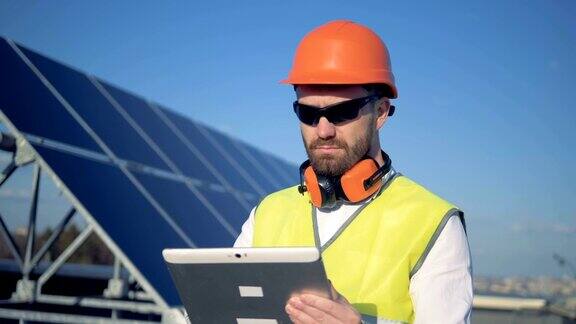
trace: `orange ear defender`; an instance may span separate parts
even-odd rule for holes
[[[381,178],[388,173],[391,167],[391,161],[388,155],[382,151],[385,162],[383,166],[379,167],[378,163],[371,157],[365,157],[353,166],[340,177],[329,177],[315,174],[309,159],[300,165],[300,184],[297,188],[301,194],[308,191],[312,204],[318,208],[333,208],[339,200],[354,203],[359,202],[371,196],[380,189],[382,183]]]

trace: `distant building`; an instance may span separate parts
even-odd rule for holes
[[[475,324],[510,323],[535,324],[559,324],[576,323],[576,312],[565,310],[555,305],[551,305],[546,299],[534,298],[526,298],[476,295],[474,299],[472,318],[471,322]]]

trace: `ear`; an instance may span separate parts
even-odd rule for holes
[[[388,117],[388,113],[390,108],[390,103],[388,99],[386,98],[382,98],[377,101],[376,106],[376,112],[377,116],[376,123],[376,127],[378,130],[383,126],[386,121]]]

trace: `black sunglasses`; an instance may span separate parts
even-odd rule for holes
[[[293,104],[294,111],[301,122],[307,125],[313,126],[317,124],[322,116],[326,117],[332,124],[337,124],[352,120],[357,118],[359,111],[369,102],[382,98],[382,96],[374,94],[371,95],[334,104],[321,108],[300,103],[296,100]],[[394,106],[391,106],[388,115],[391,116],[394,110]]]

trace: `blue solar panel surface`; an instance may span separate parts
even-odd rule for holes
[[[111,104],[90,81],[87,76],[74,70],[26,49],[20,48],[23,52],[75,110],[116,155],[121,158],[162,169],[168,170],[168,167],[144,140],[114,108]]]
[[[257,149],[252,146],[242,143],[237,143],[247,150],[250,154],[256,158],[257,162],[261,164],[264,169],[267,170],[267,173],[273,175],[275,180],[280,184],[280,187],[286,187],[296,185],[299,181],[299,173],[298,168],[270,155],[263,152]]]
[[[202,128],[204,132],[209,134],[210,138],[216,142],[220,147],[221,150],[225,151],[230,159],[234,161],[235,164],[242,166],[251,166],[246,173],[249,178],[260,191],[267,192],[274,191],[275,187],[270,182],[265,179],[264,174],[261,173],[258,168],[254,167],[250,161],[241,153],[236,145],[234,145],[231,138],[215,130],[212,130],[208,127],[197,124],[197,128]]]
[[[134,121],[152,137],[161,149],[184,175],[211,183],[216,183],[218,182],[214,175],[204,166],[198,157],[169,127],[166,123],[161,120],[157,114],[145,100],[136,96],[121,90],[116,87],[99,80],[103,87],[118,103],[130,116]]]
[[[10,46],[5,39],[0,38],[0,85],[2,89],[0,93],[0,109],[15,126],[21,132],[51,139],[93,151],[102,152],[96,143],[82,128],[64,108],[49,90]]]
[[[197,147],[206,157],[209,161],[224,177],[226,179],[234,182],[235,187],[246,192],[255,192],[256,189],[247,182],[229,160],[222,156],[214,146],[206,140],[205,136],[200,132],[193,121],[173,112],[163,109],[163,112],[176,127],[188,138],[192,140]]]
[[[178,223],[194,242],[197,247],[229,246],[233,243],[234,237],[233,233],[228,233],[225,229],[197,198],[183,183],[146,174],[136,174],[138,179],[167,211],[177,224]],[[218,199],[210,200],[216,205],[226,205],[232,198],[225,195],[219,195]],[[231,214],[226,218],[231,219],[245,217],[245,213],[242,215],[238,215],[243,211],[236,210],[235,214]]]
[[[297,183],[297,168],[251,146],[111,85],[80,72],[0,37],[0,82],[3,90],[0,94],[0,109],[5,121],[28,140],[41,158],[98,226],[157,293],[170,305],[181,304],[161,256],[161,249],[193,246],[202,247],[231,246],[250,210],[266,194]]]

